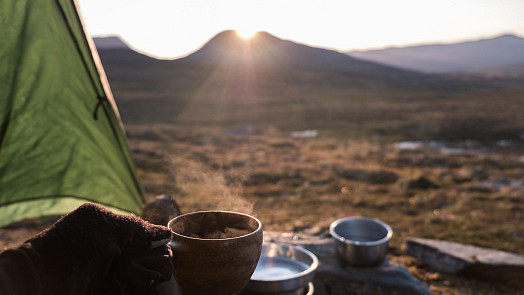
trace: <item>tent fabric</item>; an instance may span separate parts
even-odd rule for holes
[[[96,202],[120,213],[141,213],[144,196],[125,138],[119,115],[92,39],[86,34],[75,0],[5,0],[0,2],[0,92],[0,227],[26,218],[64,214],[87,202]]]

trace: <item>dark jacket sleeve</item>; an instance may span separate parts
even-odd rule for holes
[[[45,288],[43,282],[46,276],[42,272],[43,268],[42,259],[38,253],[34,249],[30,243],[26,243],[17,249],[10,249],[0,253],[0,295],[44,295],[48,293],[44,291]],[[149,291],[148,295],[180,295],[181,291],[173,278],[168,282],[162,283],[153,288]]]
[[[30,244],[26,243],[17,249],[10,249],[5,251],[0,254],[0,294],[3,295],[40,295],[44,294],[43,288],[41,284],[41,275],[40,271],[41,267],[41,259],[38,253],[36,253]]]
[[[171,250],[167,244],[171,235],[170,228],[150,224],[137,217],[116,214],[96,204],[85,204],[63,217],[54,224],[29,240],[19,248],[5,251],[0,256],[0,295],[112,295],[144,295],[156,285],[169,280],[172,274]],[[153,248],[157,244],[161,245]]]

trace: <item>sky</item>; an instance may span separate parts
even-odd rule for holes
[[[136,50],[161,58],[178,58],[189,54],[199,48],[219,32],[230,29],[246,32],[266,31],[280,38],[313,46],[343,51],[436,43],[449,43],[494,37],[503,34],[515,34],[524,38],[524,0],[323,0],[319,1],[301,0],[152,0],[145,1],[130,0],[77,0],[88,31],[93,37],[117,35]]]

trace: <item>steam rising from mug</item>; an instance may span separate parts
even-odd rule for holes
[[[173,164],[176,183],[178,188],[191,198],[194,202],[198,202],[199,207],[204,206],[208,209],[217,210],[222,210],[239,212],[251,214],[253,210],[253,204],[241,196],[242,187],[238,187],[237,189],[228,187],[226,178],[223,171],[219,169],[214,170],[207,167],[204,163],[184,158],[175,157],[170,160]]]

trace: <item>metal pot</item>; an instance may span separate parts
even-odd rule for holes
[[[260,258],[254,273],[242,294],[256,294],[260,295],[265,294],[312,294],[313,285],[309,286],[313,279],[314,273],[318,265],[318,259],[313,253],[301,247],[286,244],[272,243],[263,243],[262,250]]]
[[[332,223],[330,227],[330,232],[335,241],[336,252],[339,259],[344,263],[351,266],[373,266],[379,264],[385,257],[387,249],[388,243],[393,234],[391,227],[381,221],[375,219],[362,217],[349,217],[337,220]]]

